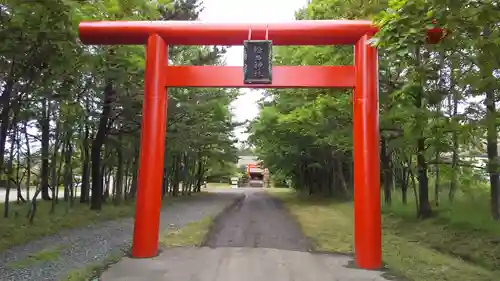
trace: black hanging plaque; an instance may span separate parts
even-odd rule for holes
[[[272,84],[272,40],[248,40],[244,42],[244,62],[243,66],[244,76],[244,84]]]

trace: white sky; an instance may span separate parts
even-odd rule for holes
[[[246,22],[265,23],[287,21],[293,20],[296,11],[307,4],[308,0],[202,0],[205,8],[200,15],[200,19],[204,21],[215,22]],[[257,90],[241,89],[241,96],[232,104],[235,117],[237,122],[254,119],[259,113],[257,102],[262,96],[262,90]],[[225,55],[226,63],[230,66],[243,66],[243,46],[230,47]],[[246,129],[244,128],[238,128],[235,133],[239,140],[245,140],[248,136],[242,132]]]

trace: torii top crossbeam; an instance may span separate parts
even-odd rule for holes
[[[242,45],[244,40],[262,40],[267,39],[272,41],[274,45],[353,45],[365,34],[373,35],[379,30],[371,21],[361,20],[303,20],[284,23],[257,24],[253,23],[212,23],[200,21],[108,21],[82,22],[79,26],[80,39],[84,44],[101,45],[145,45],[150,34],[158,34],[170,45],[222,45],[226,46],[237,45]]]

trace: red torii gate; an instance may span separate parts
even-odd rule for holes
[[[145,258],[156,256],[158,251],[159,222],[161,203],[161,193],[164,162],[164,140],[166,135],[168,87],[222,87],[247,88],[353,88],[354,158],[354,177],[355,259],[359,268],[376,269],[382,267],[381,248],[380,178],[379,149],[378,58],[377,49],[369,45],[367,40],[379,30],[369,21],[306,20],[275,24],[241,24],[207,23],[196,21],[112,21],[82,22],[79,26],[80,39],[84,44],[105,45],[146,45],[146,67],[139,170],[138,175],[138,188],[132,250],[132,257]],[[244,40],[272,40],[273,45],[354,45],[354,66],[277,66],[272,69],[272,84],[245,84],[242,67],[234,66],[168,66],[168,45],[242,45]],[[435,43],[441,36],[441,30],[436,28],[428,32],[429,39]]]

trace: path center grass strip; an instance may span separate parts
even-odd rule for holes
[[[191,247],[200,246],[203,242],[212,224],[214,217],[212,216],[208,216],[200,221],[190,223],[183,227],[177,230],[168,230],[163,233],[160,237],[160,245],[167,247]]]

